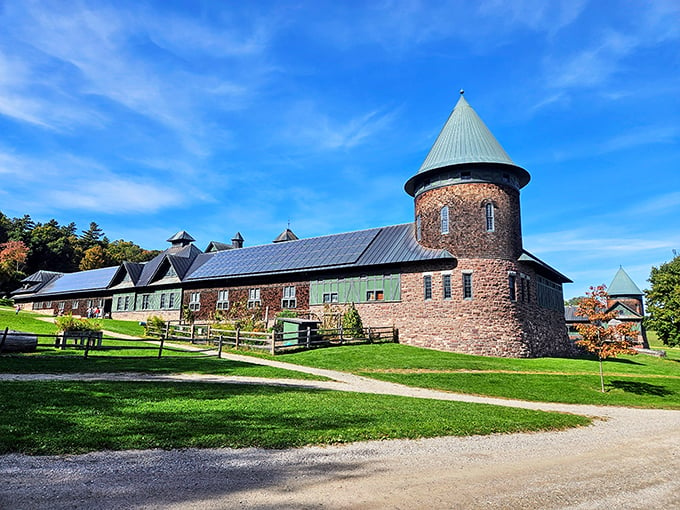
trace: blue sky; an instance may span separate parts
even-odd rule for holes
[[[408,222],[413,219],[413,203],[402,186],[418,169],[464,87],[469,102],[516,163],[530,171],[533,180],[522,190],[524,246],[575,281],[565,287],[565,297],[582,294],[590,285],[609,283],[620,264],[643,289],[651,268],[671,259],[680,245],[680,2],[670,1],[371,1],[140,1],[0,1],[0,210],[9,216],[31,215],[36,221],[76,222],[80,231],[96,220],[111,239],[125,238],[150,249],[165,249],[167,237],[185,228],[203,249],[211,239],[226,242],[239,230],[248,245],[268,243],[289,225],[298,236],[307,237]]]

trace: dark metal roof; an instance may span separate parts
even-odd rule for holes
[[[165,261],[167,260],[175,269],[180,279],[184,276],[195,258],[201,251],[192,244],[181,247],[172,247],[161,253],[145,264],[139,279],[136,284],[137,287],[141,287],[148,286],[158,275],[160,269]]]
[[[573,323],[576,322],[588,322],[588,318],[577,314],[577,310],[578,306],[570,305],[565,307],[565,321]]]
[[[178,232],[170,238],[166,240],[168,242],[174,243],[179,242],[192,242],[196,240],[184,230]]]
[[[574,283],[569,278],[550,266],[524,249],[518,260],[521,262],[527,262],[533,265],[541,271],[549,275],[555,281],[561,283]]]
[[[32,294],[37,292],[52,280],[62,275],[64,273],[40,270],[28,276],[21,281],[24,285],[10,294],[14,296],[19,296]]]
[[[274,243],[285,242],[300,239],[288,228],[287,228],[275,239],[273,241]]]
[[[358,267],[438,259],[453,259],[451,255],[444,250],[435,250],[422,247],[415,241],[412,224],[393,226],[265,245],[200,255],[186,277],[186,281],[235,277],[299,271],[315,271],[339,268]]]
[[[232,249],[234,245],[230,244],[216,241],[211,241],[208,245],[204,251],[207,253],[210,252],[220,251]]]
[[[64,294],[85,291],[104,290],[109,286],[118,270],[120,266],[115,266],[74,273],[66,273],[52,280],[40,291],[39,295]]]

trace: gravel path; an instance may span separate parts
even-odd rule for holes
[[[0,509],[95,508],[99,509],[346,508],[374,509],[381,508],[522,508],[621,509],[680,508],[680,411],[638,409],[525,402],[454,394],[402,386],[352,375],[292,365],[296,369],[329,377],[335,381],[300,381],[194,375],[152,376],[145,374],[74,374],[49,377],[79,379],[124,378],[128,380],[203,380],[218,383],[280,384],[498,404],[535,409],[564,411],[599,417],[592,426],[559,432],[367,442],[338,446],[280,450],[242,449],[100,452],[76,456],[31,457],[20,455],[0,456]],[[228,358],[292,368],[286,363],[232,355]],[[2,379],[26,379],[46,376],[3,374]]]

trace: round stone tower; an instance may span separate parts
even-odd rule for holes
[[[416,237],[419,243],[429,248],[446,249],[459,258],[503,259],[516,261],[522,253],[522,243],[519,190],[529,182],[530,176],[528,172],[514,163],[466,100],[462,91],[459,100],[418,172],[406,182],[405,189],[415,200]]]

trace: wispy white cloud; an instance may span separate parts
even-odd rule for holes
[[[355,147],[366,142],[388,128],[394,121],[397,115],[397,111],[387,111],[375,110],[359,114],[347,119],[339,119],[319,110],[318,105],[310,101],[303,101],[293,106],[286,116],[287,125],[284,129],[283,135],[287,141],[311,151],[326,150],[341,150]]]

